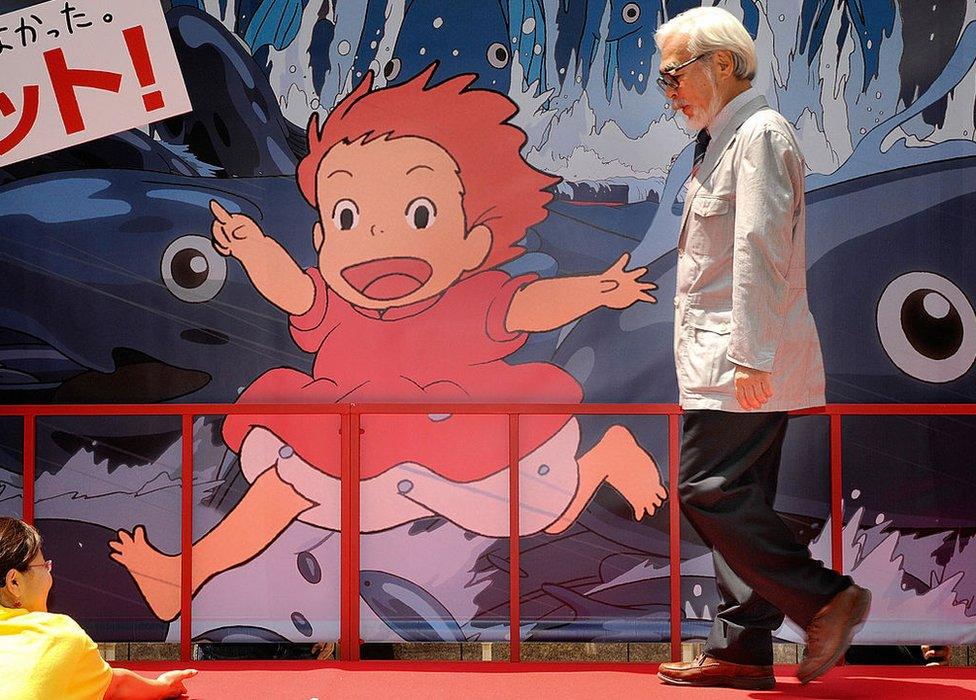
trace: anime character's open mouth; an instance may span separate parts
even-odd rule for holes
[[[433,271],[429,263],[421,259],[409,257],[397,257],[369,261],[344,268],[340,273],[344,280],[366,297],[381,300],[390,300],[404,297],[420,289],[430,278]]]

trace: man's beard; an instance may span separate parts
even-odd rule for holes
[[[703,108],[693,108],[692,116],[686,116],[681,110],[686,104],[682,102],[673,102],[672,107],[676,112],[680,112],[685,118],[687,130],[692,135],[696,134],[702,129],[709,125],[722,109],[717,83],[711,72],[706,65],[706,78],[711,89],[711,96],[708,105]]]
[[[687,129],[693,134],[697,134],[702,129],[708,126],[721,109],[717,96],[714,96],[707,107],[703,109],[699,108],[694,109],[692,115],[686,118]]]

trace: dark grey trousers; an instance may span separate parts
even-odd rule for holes
[[[734,663],[766,665],[772,664],[772,633],[783,623],[784,613],[804,629],[828,600],[852,583],[851,578],[839,574],[813,559],[807,547],[799,544],[773,507],[787,422],[787,413],[740,413],[694,410],[685,412],[678,489],[683,512],[713,553],[717,585],[722,601],[717,610],[705,651],[711,657]]]

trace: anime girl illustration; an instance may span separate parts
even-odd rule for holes
[[[305,199],[319,212],[311,234],[319,265],[303,271],[286,250],[254,220],[212,201],[214,247],[223,255],[237,259],[260,294],[288,314],[295,344],[316,356],[311,376],[291,368],[275,368],[258,377],[239,397],[242,403],[439,402],[582,402],[582,390],[574,378],[558,366],[538,361],[512,365],[504,360],[522,347],[530,333],[556,329],[602,306],[621,310],[637,302],[653,302],[654,284],[639,281],[646,268],[627,269],[627,255],[599,274],[545,279],[533,274],[512,276],[497,268],[522,254],[518,243],[530,226],[543,220],[556,178],[531,167],[520,154],[526,135],[509,121],[518,109],[504,94],[471,88],[474,75],[461,75],[432,87],[434,65],[407,83],[373,91],[371,73],[320,123],[314,114],[307,128],[309,152],[297,169],[297,183]],[[362,532],[379,532],[435,513],[476,534],[508,537],[508,417],[503,415],[364,415],[361,454]],[[193,545],[193,593],[212,577],[257,556],[294,520],[339,530],[339,416],[235,415],[226,419],[222,433],[250,485],[242,499],[217,526]],[[655,512],[666,496],[656,464],[624,426],[612,426],[581,456],[578,421],[570,415],[534,415],[520,418],[520,535],[568,529],[604,480],[630,502],[636,519]],[[180,559],[155,549],[141,526],[118,532],[111,556],[131,573],[154,613],[164,621],[179,614]]]

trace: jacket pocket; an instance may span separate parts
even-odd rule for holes
[[[731,207],[731,200],[723,197],[698,194],[693,198],[691,206],[691,212],[700,217],[707,217],[716,216],[728,213]]]
[[[726,358],[732,329],[732,310],[709,311],[691,308],[687,312],[686,323],[689,328],[689,342],[685,359],[688,388],[694,391],[721,392],[732,392],[733,364]]]
[[[706,310],[689,308],[687,312],[687,322],[690,327],[697,329],[712,332],[717,334],[724,335],[731,333],[732,317],[732,310]]]
[[[725,197],[697,194],[692,201],[690,210],[693,219],[689,222],[689,233],[688,248],[697,258],[709,260],[730,256],[733,243],[734,227],[734,218],[728,215],[734,210],[731,199]]]

